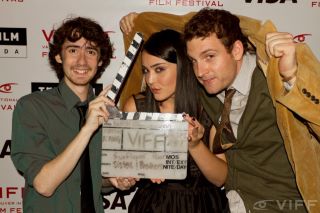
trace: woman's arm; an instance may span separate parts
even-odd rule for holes
[[[192,157],[205,177],[212,183],[219,187],[224,185],[227,175],[227,164],[226,159],[224,154],[214,155],[210,150],[204,143],[202,140],[204,132],[204,128],[197,120],[193,119],[187,115],[185,118],[189,123],[189,127],[188,131],[189,135],[188,137],[189,145],[189,152]],[[211,127],[209,141],[213,141],[214,136],[216,131],[214,126]]]

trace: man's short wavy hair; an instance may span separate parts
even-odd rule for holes
[[[245,53],[248,49],[248,40],[246,36],[242,32],[240,26],[240,21],[238,17],[225,10],[216,9],[208,8],[203,8],[192,17],[186,24],[184,28],[184,37],[185,41],[190,41],[195,38],[205,38],[209,36],[214,33],[221,41],[229,53],[232,50],[234,42],[238,40],[242,42],[244,49]]]
[[[88,18],[78,17],[70,19],[66,19],[62,25],[56,30],[55,30],[52,43],[49,44],[49,62],[52,68],[55,72],[60,82],[63,79],[64,75],[62,64],[57,62],[55,56],[61,54],[62,50],[62,46],[67,39],[71,42],[74,42],[82,38],[84,38],[90,42],[94,43],[99,50],[100,48],[100,56],[99,61],[103,62],[98,68],[96,74],[90,83],[95,83],[97,79],[99,79],[106,68],[110,63],[110,61],[113,55],[113,47],[110,41],[108,34],[104,32],[101,26],[96,22]]]

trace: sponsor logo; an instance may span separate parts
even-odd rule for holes
[[[103,195],[103,205],[104,209],[115,210],[127,210],[128,208],[128,206],[134,194],[134,186],[132,189],[124,191],[115,191],[111,193],[102,193]]]
[[[0,186],[0,213],[21,213],[23,212],[22,207],[22,199],[24,188],[25,187],[17,186]]]
[[[47,57],[48,57],[49,51],[49,44],[52,40],[53,39],[54,31],[53,29],[48,31],[44,29],[41,30],[41,31],[45,41],[45,43],[41,45],[42,53],[41,51],[41,56],[42,58]],[[105,31],[105,33],[110,35],[111,34],[116,32],[114,31]],[[113,56],[113,60],[114,59],[117,57]],[[114,49],[114,46],[113,47]]]
[[[15,108],[15,104],[17,101],[17,99],[16,98],[6,97],[0,97],[0,110],[5,111],[11,111]],[[14,92],[15,85],[19,85],[16,83],[4,83],[0,85],[0,94],[7,95],[8,95]]]
[[[26,58],[27,56],[27,32],[26,28],[5,28],[1,27],[0,30],[0,57],[5,58]]]
[[[311,1],[311,7],[315,7],[320,8],[320,1]]]
[[[6,140],[1,150],[0,151],[1,151],[0,154],[0,158],[5,158],[6,156],[10,158],[11,148],[11,140]]]
[[[270,3],[268,4],[277,3],[297,3],[298,0],[245,0],[245,3],[256,3],[254,2],[259,3]]]
[[[13,186],[7,187],[1,187],[0,185],[0,199],[5,198],[12,198],[12,196],[16,196],[17,194],[21,199],[22,197],[24,188],[22,187]]]
[[[185,6],[194,7],[200,6],[203,7],[223,7],[223,2],[218,0],[148,0],[148,4],[154,6],[178,6],[187,7]]]
[[[317,205],[318,200],[262,200],[254,203],[253,208],[254,210],[259,211],[263,211],[268,212],[271,210],[270,207],[277,207],[279,210],[284,211],[296,211],[300,209],[301,207],[306,206],[308,210],[309,209],[314,206]]]
[[[293,37],[295,38],[293,38],[295,42],[300,43],[304,42],[305,41],[307,36],[311,36],[311,34],[304,33],[306,34],[300,34]]]
[[[54,88],[54,87],[58,86],[58,83],[46,82],[32,82],[31,85],[31,91],[34,92],[38,91],[42,91]],[[95,95],[97,95],[102,91],[103,87],[103,85],[101,84],[96,84],[92,85]]]
[[[12,93],[13,85],[17,85],[17,83],[6,83],[1,85],[0,86],[0,93]]]
[[[25,1],[21,0],[0,0],[0,4],[1,2],[4,3],[22,3]],[[1,212],[1,211],[0,210],[0,212]]]
[[[54,30],[47,31],[43,29],[41,31],[43,35],[45,40],[45,44],[44,44],[41,46],[42,48],[41,56],[43,57],[47,57],[49,52],[48,53],[49,47],[49,43],[51,42],[54,32]]]

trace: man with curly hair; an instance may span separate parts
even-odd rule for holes
[[[78,17],[68,19],[55,31],[53,41],[50,45],[49,61],[59,80],[59,86],[46,91],[32,93],[21,98],[18,102],[13,115],[11,158],[18,171],[22,173],[25,179],[25,188],[23,198],[23,212],[77,212],[103,212],[101,189],[104,181],[101,176],[101,124],[108,119],[107,105],[114,106],[114,103],[105,97],[109,88],[105,88],[96,98],[91,84],[96,82],[110,62],[113,52],[109,37],[98,23],[88,18]]]

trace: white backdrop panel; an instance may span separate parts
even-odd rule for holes
[[[124,55],[122,36],[118,24],[121,17],[130,12],[155,11],[179,14],[184,14],[190,11],[196,11],[208,5],[213,8],[226,9],[236,14],[253,17],[260,20],[272,20],[276,25],[279,31],[287,31],[298,37],[295,40],[307,42],[317,57],[320,58],[320,29],[317,23],[320,19],[320,1],[308,0],[221,0],[135,0],[94,0],[90,1],[78,0],[57,0],[53,1],[45,0],[0,0],[0,28],[25,28],[27,33],[26,57],[22,52],[15,53],[16,47],[9,47],[1,44],[8,37],[0,30],[0,171],[0,213],[17,212],[22,212],[22,192],[24,183],[23,179],[14,168],[10,158],[11,118],[16,102],[20,97],[31,92],[31,82],[57,82],[54,72],[50,70],[47,59],[48,43],[52,36],[52,31],[54,27],[60,24],[63,19],[72,16],[84,16],[92,18],[99,22],[109,34],[115,49],[115,57],[98,83],[102,83],[105,86],[111,83],[119,67]],[[127,212],[127,208],[133,194],[120,194],[114,193],[105,197],[105,212]]]

